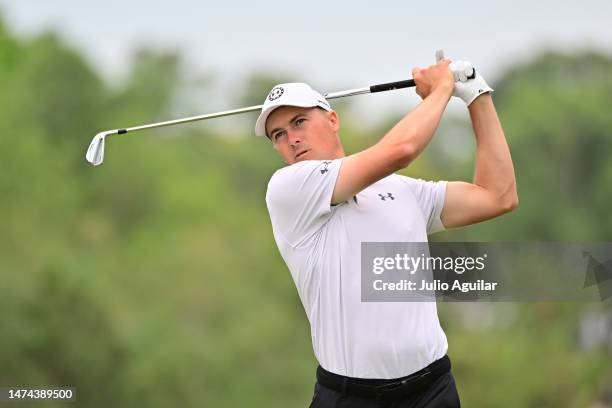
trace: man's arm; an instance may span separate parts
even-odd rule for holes
[[[454,87],[454,78],[449,66],[450,60],[444,60],[423,70],[413,69],[413,77],[417,86],[417,94],[426,96],[422,102],[391,129],[378,143],[367,149],[343,159],[330,204],[337,204],[347,200],[365,188],[379,180],[407,166],[414,160],[427,145],[434,134],[453,91]]]
[[[447,186],[445,201],[441,216],[441,221],[446,228],[458,227],[472,224],[496,217],[512,210],[518,206],[518,197],[514,170],[510,152],[490,94],[482,94],[469,105],[469,111],[476,139],[477,148],[475,173],[473,183],[457,181],[449,182]]]

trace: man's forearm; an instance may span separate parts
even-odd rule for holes
[[[490,94],[480,95],[469,107],[469,110],[477,144],[476,162],[474,179],[473,183],[486,189],[495,195],[500,202],[512,206],[518,201],[514,169],[510,152],[501,124],[499,120]]]
[[[413,160],[426,147],[435,132],[450,98],[453,90],[446,87],[440,87],[433,91],[412,111],[402,119],[381,139],[380,143],[388,143],[396,145],[401,144],[409,145],[412,152]]]

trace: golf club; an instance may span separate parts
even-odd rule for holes
[[[102,164],[104,157],[105,140],[107,136],[122,134],[135,131],[155,128],[174,125],[238,114],[254,111],[261,110],[263,105],[253,106],[189,117],[161,122],[148,124],[133,127],[102,131],[94,137],[89,146],[86,155],[86,160],[94,166]],[[375,93],[405,88],[414,87],[415,83],[413,79],[399,81],[379,84],[366,87],[328,93],[323,95],[327,99],[333,99],[370,93]],[[444,57],[440,50],[435,54],[438,61]],[[475,69],[471,67],[471,72],[468,76],[470,79],[475,77]]]

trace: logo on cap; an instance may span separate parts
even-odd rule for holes
[[[282,96],[283,92],[284,94],[284,89],[281,87],[274,87],[270,92],[268,96],[268,99],[271,101],[275,100]]]

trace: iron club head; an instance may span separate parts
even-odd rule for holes
[[[91,165],[96,166],[101,165],[104,159],[105,137],[113,132],[104,131],[97,134],[92,140],[88,148],[86,155],[86,159]]]

